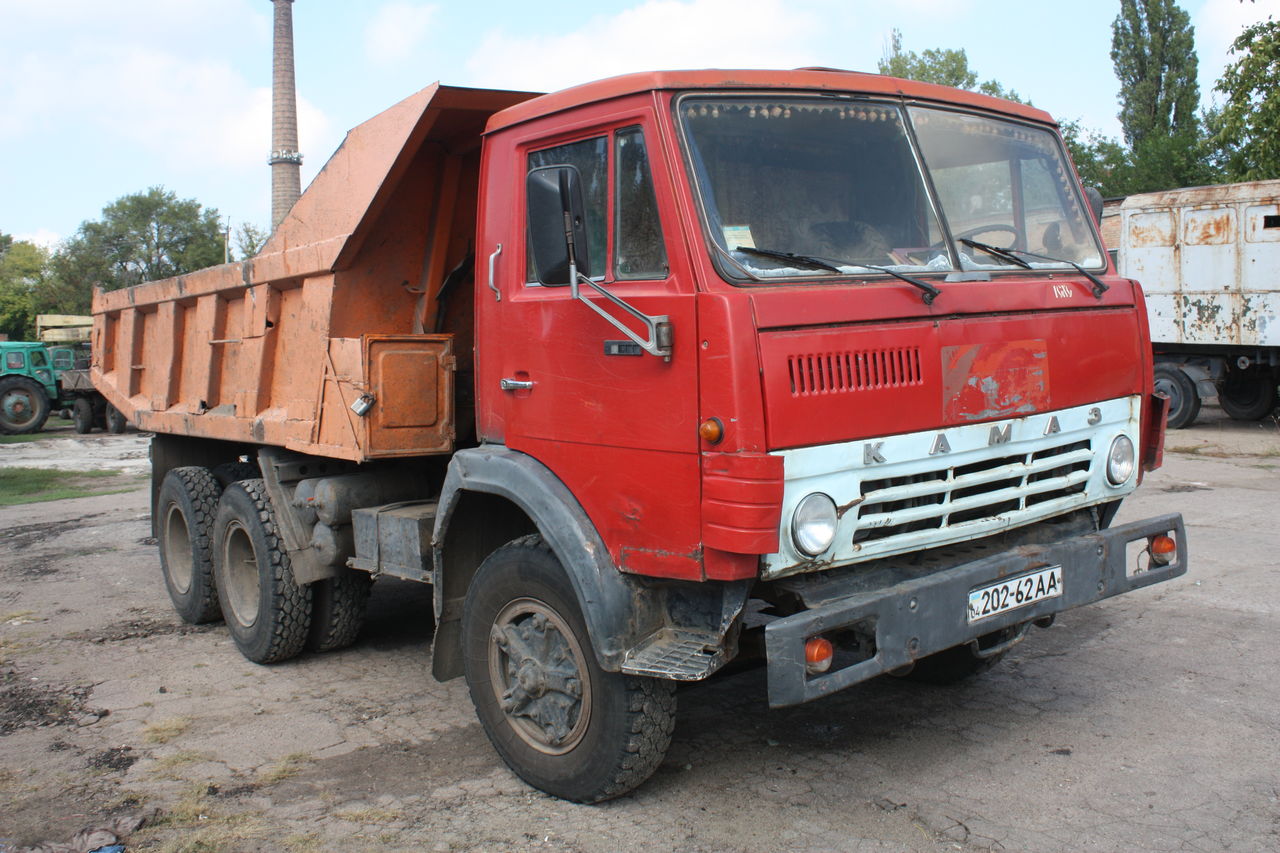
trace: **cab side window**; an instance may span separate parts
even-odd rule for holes
[[[616,280],[664,279],[669,273],[651,170],[642,129],[638,126],[628,126],[611,134],[532,152],[528,156],[528,169],[559,165],[574,165],[579,172],[582,183],[591,269],[584,271],[591,278],[603,278],[609,269]],[[527,270],[526,281],[533,282],[538,279],[532,253],[526,248]],[[613,241],[609,246],[610,210],[612,215]]]
[[[48,364],[45,353],[41,352],[38,350],[33,350],[31,353],[31,363],[33,367],[44,367]]]
[[[22,370],[25,366],[25,360],[22,352],[8,352],[5,358],[5,368],[11,370]]]
[[[618,279],[659,279],[667,277],[668,268],[650,167],[641,128],[629,127],[618,131],[615,137],[617,178],[616,199],[615,274]]]
[[[530,153],[528,161],[528,169],[559,165],[574,165],[581,176],[584,199],[590,261],[590,269],[584,271],[588,277],[595,278],[603,276],[606,265],[608,170],[608,152],[607,137],[603,136]],[[537,281],[537,276],[532,253],[527,251],[527,281]]]

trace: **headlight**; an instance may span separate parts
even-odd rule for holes
[[[1128,481],[1134,470],[1135,455],[1133,442],[1126,435],[1120,435],[1113,440],[1107,458],[1107,478],[1111,485],[1118,486]]]
[[[793,542],[798,550],[811,557],[815,557],[827,550],[834,538],[838,519],[834,501],[824,493],[813,493],[801,500],[794,512],[791,523]]]

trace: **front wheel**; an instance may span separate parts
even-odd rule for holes
[[[578,802],[597,802],[624,794],[646,780],[663,760],[674,728],[675,698],[673,683],[603,671],[596,661],[574,591],[558,559],[538,534],[515,540],[492,553],[479,568],[468,589],[462,621],[465,675],[473,703],[487,736],[509,767],[528,783],[555,796]]]

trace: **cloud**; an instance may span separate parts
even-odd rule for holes
[[[409,59],[428,35],[429,29],[438,12],[438,6],[405,2],[394,2],[383,5],[375,12],[366,29],[364,37],[365,52],[371,62],[381,65],[390,65]]]
[[[549,91],[592,80],[635,71],[714,67],[731,68],[790,68],[813,64],[812,42],[823,30],[815,13],[797,10],[781,0],[650,0],[614,15],[591,18],[577,31],[562,34],[489,32],[467,62],[470,85]]]
[[[21,233],[12,235],[16,241],[25,241],[51,250],[57,247],[59,243],[63,240],[63,235],[59,234],[47,229],[39,229],[30,233]]]

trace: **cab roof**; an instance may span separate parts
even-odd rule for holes
[[[573,107],[627,95],[658,90],[773,90],[784,89],[876,95],[951,104],[998,112],[1022,119],[1052,124],[1054,120],[1048,113],[1030,106],[965,90],[882,75],[821,68],[806,68],[789,71],[775,70],[728,70],[716,69],[633,73],[591,82],[528,100],[494,114],[486,125],[487,134]]]

